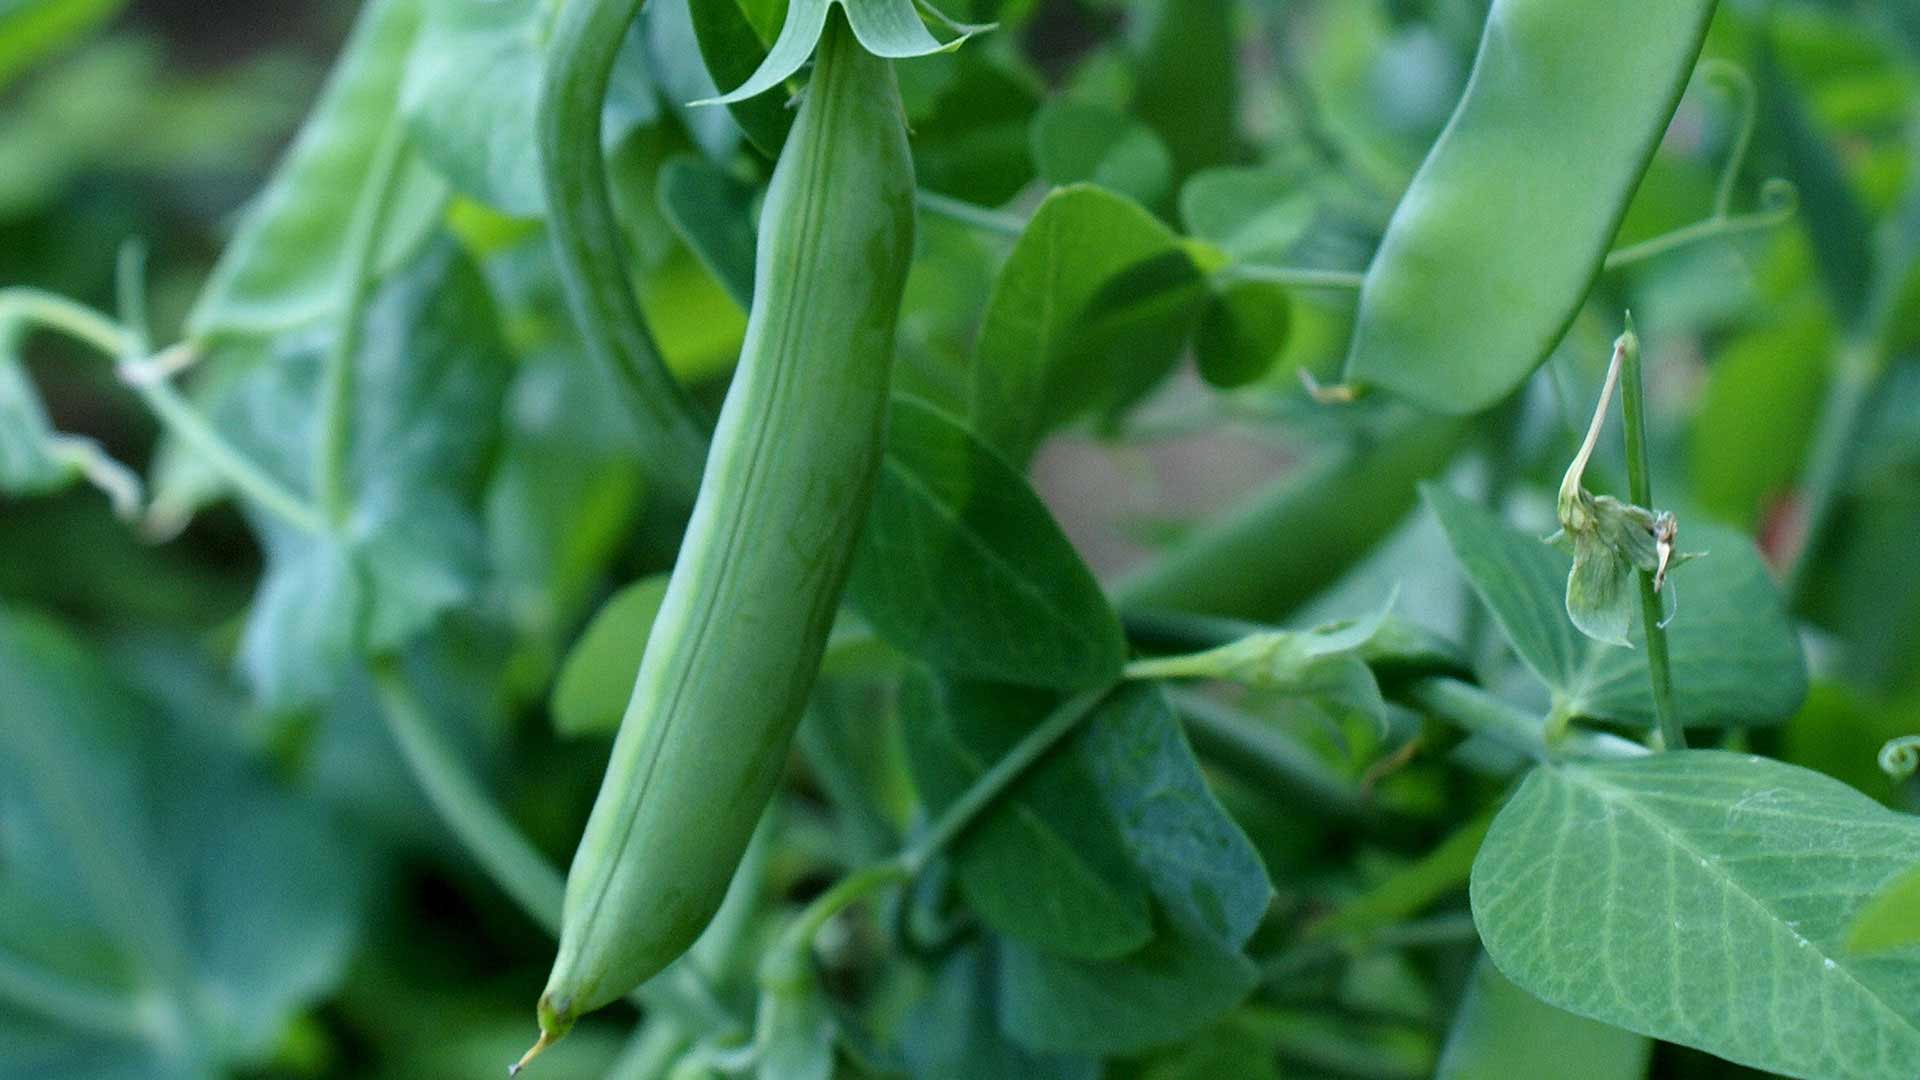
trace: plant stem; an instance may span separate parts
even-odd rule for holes
[[[833,917],[874,891],[913,879],[1037,762],[1075,730],[1120,684],[1115,684],[1070,698],[1029,731],[935,819],[925,833],[890,857],[853,872],[808,904],[788,927],[762,966],[761,982],[769,987],[786,986],[810,957],[813,940]]]
[[[8,951],[0,950],[0,1000],[18,1009],[78,1030],[119,1038],[140,1038],[146,1036],[146,1027],[134,1002],[123,995],[107,990],[76,984],[66,978],[25,963]]]
[[[1028,224],[1027,220],[1015,214],[984,207],[945,195],[922,189],[917,192],[917,202],[922,211],[983,231],[1011,238],[1020,236]]]
[[[558,934],[563,906],[564,880],[484,792],[401,672],[397,661],[388,657],[372,664],[373,677],[391,732],[407,764],[437,812],[488,874],[527,914],[551,933]]]
[[[1640,348],[1629,314],[1622,339],[1625,344],[1621,376],[1623,417],[1630,502],[1641,507],[1653,506],[1647,434],[1645,397]],[[1666,636],[1662,624],[1662,611],[1652,571],[1636,569],[1654,710],[1664,749],[1685,749],[1685,734],[1675,707]]]
[[[1418,707],[1474,735],[1484,736],[1537,760],[1547,758],[1544,725],[1537,717],[1471,684],[1449,677],[1432,677],[1414,681],[1404,691],[1405,698]]]
[[[364,328],[365,312],[376,274],[376,257],[406,139],[406,124],[396,118],[376,147],[348,225],[344,249],[340,307],[335,333],[323,367],[320,422],[313,464],[312,493],[327,521],[337,528],[343,524],[352,506],[344,482],[357,361]]]
[[[1245,281],[1268,283],[1292,287],[1344,290],[1357,290],[1364,284],[1365,276],[1363,272],[1353,271],[1275,266],[1256,263],[1235,263],[1221,270],[1218,277],[1222,283]]]

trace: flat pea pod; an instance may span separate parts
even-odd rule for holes
[[[537,139],[550,240],[563,290],[590,357],[609,374],[628,414],[639,420],[641,444],[654,478],[671,497],[690,498],[700,475],[707,445],[706,423],[692,399],[671,375],[647,327],[629,278],[605,170],[600,125],[614,65],[626,33],[645,0],[573,0],[562,7],[549,44],[536,113]]]
[[[1346,371],[1348,381],[1377,385],[1432,409],[1458,414],[1477,412],[1504,398],[1544,360],[1569,325],[1601,270],[1606,251],[1687,83],[1715,7],[1715,0],[1494,0],[1470,80],[1454,114],[1402,197],[1364,280]]]
[[[888,63],[865,52],[837,16],[823,39],[802,108],[777,164],[762,210],[754,296],[740,363],[723,407],[691,522],[653,629],[601,790],[568,876],[559,953],[539,1008],[543,1044],[564,1033],[578,1016],[621,996],[681,955],[712,917],[777,780],[820,662],[881,462],[894,331],[914,241],[914,180],[900,96]]]

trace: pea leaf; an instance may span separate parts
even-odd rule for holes
[[[1497,817],[1473,869],[1471,888],[1474,915],[1490,958],[1515,984],[1551,1005],[1656,1038],[1684,1043],[1756,1068],[1800,1076],[1906,1077],[1920,1056],[1920,968],[1911,955],[1864,957],[1848,954],[1844,942],[1861,901],[1920,860],[1920,820],[1891,812],[1835,780],[1767,759],[1716,751],[1677,751],[1630,760],[1567,763],[1536,768]],[[1782,1022],[1781,1017],[1822,1017],[1818,1025]]]
[[[662,213],[700,261],[708,269],[743,310],[750,307],[753,290],[756,245],[755,188],[720,167],[693,157],[679,157],[668,162],[660,171],[658,196]]]
[[[923,56],[954,48],[986,27],[947,23],[960,34],[955,40],[943,44],[928,31],[913,0],[791,0],[785,24],[761,65],[745,83],[712,101],[728,105],[760,95],[794,75],[812,54],[825,27],[831,5],[840,4],[860,44],[875,55],[895,59]]]
[[[1874,953],[1920,945],[1920,864],[1896,878],[1873,896],[1857,915],[1848,935],[1846,944],[1849,951],[1856,954]]]
[[[1553,1075],[1563,1071],[1569,1062],[1580,1062],[1581,1075],[1596,1080],[1642,1080],[1653,1047],[1646,1037],[1557,1009],[1518,989],[1483,956],[1474,968],[1435,1073],[1435,1080],[1504,1080],[1509,1077]]]
[[[1682,526],[1684,545],[1709,552],[1668,577],[1680,607],[1666,628],[1677,708],[1687,726],[1725,726],[1777,723],[1796,711],[1808,691],[1805,662],[1772,580],[1748,538],[1718,525]],[[1562,600],[1572,562],[1564,553],[1510,527],[1489,512],[1437,486],[1426,485],[1421,493],[1440,521],[1465,574],[1521,658],[1570,714],[1650,726],[1654,721],[1644,647],[1621,648],[1584,639],[1567,618]],[[1639,641],[1637,602],[1625,636],[1630,643]]]
[[[458,191],[512,216],[544,217],[545,202],[535,141],[535,127],[549,6],[534,0],[474,3],[469,0],[418,0],[424,4],[424,21],[406,67],[401,90],[401,109],[416,149]],[[608,148],[659,117],[659,103],[644,62],[644,41],[637,22],[624,41],[602,117],[601,139]]]
[[[1028,132],[1043,89],[1028,69],[984,49],[969,49],[897,67],[912,132],[916,178],[922,188],[985,205],[998,206],[1015,197],[1035,176]]]
[[[361,195],[369,167],[389,129],[402,121],[397,112],[403,72],[420,24],[419,0],[377,0],[364,7],[323,94],[270,179],[249,204],[189,316],[188,332],[197,338],[226,333],[268,334],[309,322],[333,310],[342,296],[349,220]],[[411,254],[439,216],[445,200],[445,184],[410,154],[396,178],[377,258],[381,269],[393,267]]]
[[[1211,293],[1195,334],[1195,355],[1200,374],[1210,384],[1227,390],[1258,381],[1274,367],[1287,343],[1291,326],[1291,297],[1284,286],[1256,281],[1239,281]]]
[[[565,660],[554,688],[551,711],[556,730],[565,735],[609,735],[617,730],[632,695],[645,645],[666,592],[668,577],[663,574],[646,577],[618,592],[601,607]]]
[[[1097,406],[1117,404],[1165,375],[1182,347],[1205,294],[1198,273],[1172,233],[1135,203],[1097,187],[1073,186],[1054,191],[1038,208],[997,279],[975,350],[970,421],[983,438],[1016,464],[1023,464],[1046,432]]]
[[[1096,685],[1117,675],[1126,653],[1120,626],[1094,578],[1023,478],[965,428],[935,408],[908,398],[896,398],[891,412],[887,454],[848,587],[848,600],[889,643],[944,672],[964,677],[1067,689]]]
[[[180,1075],[265,1068],[287,1023],[335,989],[345,972],[360,917],[364,862],[310,802],[298,801],[257,771],[229,740],[235,716],[206,719],[219,698],[198,693],[185,715],[135,692],[73,636],[54,623],[9,610],[0,614],[0,679],[9,689],[9,706],[0,715],[0,799],[8,807],[9,825],[0,835],[0,957],[14,985],[57,988],[90,1011],[30,1017],[23,1033],[17,997],[0,1006],[0,1048],[11,1068],[45,1068],[49,1075]],[[181,1023],[157,1027],[139,1020],[149,1009],[180,1017]],[[74,1015],[107,1020],[107,1028],[70,1026]],[[60,937],[33,942],[28,936],[56,928]],[[145,1067],[111,1072],[124,1059]]]
[[[1138,65],[1130,112],[1143,120],[1165,140],[1179,176],[1238,157],[1239,142],[1236,61],[1235,5],[1229,0],[1148,0],[1129,19],[1129,34]]]
[[[688,0],[689,14],[700,52],[712,80],[717,86],[739,86],[746,82],[766,59],[767,47],[737,0]],[[785,102],[773,97],[756,97],[727,103],[728,111],[754,148],[769,159],[777,158],[795,116]]]
[[[317,535],[274,520],[262,520],[268,564],[242,639],[242,666],[266,703],[288,705],[307,701],[337,685],[344,665],[363,651],[386,652],[400,647],[474,592],[485,564],[478,509],[495,443],[507,368],[485,284],[449,241],[433,244],[380,289],[368,311],[349,432],[346,478],[353,508],[341,529]],[[236,393],[230,405],[235,439],[300,491],[309,480],[314,416],[307,403],[318,399],[319,355],[310,351],[261,371]]]
[[[902,1050],[914,1076],[923,1080],[1095,1080],[1100,1071],[1099,1063],[1089,1058],[1031,1052],[1008,1039],[999,1027],[996,953],[988,946],[975,943],[956,948],[942,965],[929,994],[915,1003],[903,1021]]]
[[[1049,102],[1035,115],[1031,132],[1032,155],[1040,177],[1055,186],[1084,182],[1098,185],[1148,205],[1162,200],[1171,188],[1173,162],[1165,145],[1151,129],[1116,109],[1061,99]]]
[[[1145,944],[1153,933],[1147,886],[1130,858],[1120,824],[1104,803],[1087,759],[1079,753],[1056,755],[1034,769],[965,835],[952,849],[962,895],[990,927],[1043,951],[1085,958],[1117,957]],[[944,809],[1058,703],[1054,695],[980,683],[950,683],[922,680],[912,686],[905,727],[909,760],[918,790],[931,814]]]
[[[1314,219],[1317,203],[1312,193],[1288,175],[1268,168],[1227,166],[1196,172],[1181,188],[1179,202],[1181,218],[1190,234],[1213,244],[1240,261],[1282,263],[1296,244],[1305,236]]]
[[[126,5],[125,0],[17,0],[0,8],[0,90],[4,90],[17,76],[48,56],[53,55],[116,16]]]

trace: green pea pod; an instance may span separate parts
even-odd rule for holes
[[[1715,0],[1494,0],[1470,82],[1453,116],[1403,196],[1365,278],[1346,370],[1347,380],[1378,385],[1430,408],[1458,414],[1480,411],[1505,397],[1545,359],[1577,312],[1598,273],[1627,205],[1680,99],[1714,10]]]
[[[890,66],[858,46],[843,18],[835,17],[823,41],[805,101],[777,164],[761,216],[754,297],[740,363],[723,408],[702,485],[601,789],[569,874],[559,952],[539,1008],[543,1045],[564,1033],[580,1015],[618,998],[680,956],[712,917],[776,782],[818,668],[881,460],[893,337],[913,245],[914,181],[902,106]]]

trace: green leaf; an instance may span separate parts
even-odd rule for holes
[[[1849,932],[1846,944],[1848,951],[1855,954],[1874,953],[1920,945],[1920,866],[1916,866],[1877,892],[1860,911]]]
[[[730,104],[756,97],[793,76],[812,54],[825,27],[831,5],[841,6],[860,44],[874,55],[895,59],[923,56],[954,48],[985,27],[948,24],[961,35],[951,42],[941,43],[927,29],[913,0],[790,0],[786,21],[759,68],[739,87],[713,100],[717,103]]]
[[[1086,958],[1115,957],[1141,947],[1153,933],[1147,886],[1130,857],[1120,822],[1104,802],[1090,763],[1078,752],[1054,755],[1034,769],[953,846],[961,892],[989,927],[1047,952]],[[909,762],[928,813],[936,814],[956,799],[1058,703],[1052,694],[981,684],[922,681],[912,684],[905,727]]]
[[[969,943],[952,950],[942,966],[928,994],[916,1002],[903,1021],[900,1047],[913,1075],[920,1080],[1093,1080],[1100,1075],[1100,1064],[1093,1059],[1031,1052],[1008,1039],[999,1026],[995,953],[983,944]]]
[[[1140,1074],[1144,1080],[1284,1080],[1274,1039],[1256,1023],[1250,1021],[1242,1014],[1233,1014],[1188,1042],[1171,1048],[1148,1063]]]
[[[306,323],[332,312],[343,296],[350,219],[378,148],[392,126],[402,122],[397,112],[403,73],[420,21],[419,0],[377,0],[365,6],[322,96],[264,188],[251,200],[188,318],[188,332],[196,338],[228,333],[268,334]],[[396,178],[378,254],[379,267],[388,269],[408,257],[438,218],[445,201],[445,183],[410,156]]]
[[[722,87],[743,85],[766,59],[768,49],[738,0],[689,0],[689,14],[699,49],[714,84]],[[776,159],[796,114],[778,97],[757,97],[729,102],[726,107],[750,143],[766,158]]]
[[[643,579],[618,592],[599,609],[565,660],[554,688],[550,710],[556,730],[567,736],[610,735],[617,730],[631,698],[645,646],[666,591],[668,576],[660,573]]]
[[[269,561],[242,642],[242,666],[266,702],[283,705],[305,702],[337,685],[344,664],[364,651],[380,654],[397,649],[475,593],[486,563],[478,510],[494,449],[508,367],[485,284],[450,242],[434,243],[381,288],[367,312],[365,347],[355,359],[356,392],[350,418],[346,477],[352,509],[339,532],[318,536],[269,519],[263,525]],[[298,490],[305,488],[314,440],[310,402],[317,399],[318,356],[310,352],[261,371],[234,396],[236,439]]]
[[[1573,537],[1574,552],[1565,595],[1566,612],[1576,629],[1596,642],[1627,648],[1632,647],[1628,637],[1639,614],[1636,568],[1631,560],[1596,532],[1584,532]]]
[[[1842,326],[1860,330],[1867,315],[1872,286],[1871,228],[1867,214],[1842,165],[1839,154],[1811,119],[1798,87],[1780,67],[1770,43],[1763,47],[1757,74],[1764,120],[1778,137],[1786,173],[1798,194],[1799,213],[1812,243],[1816,266],[1828,301]]]
[[[1211,294],[1197,327],[1194,344],[1199,373],[1211,384],[1227,390],[1260,380],[1277,364],[1288,341],[1291,324],[1291,296],[1285,286],[1259,281],[1239,281]]]
[[[1668,577],[1679,607],[1666,628],[1677,708],[1687,726],[1739,726],[1779,722],[1797,710],[1807,691],[1805,660],[1765,565],[1746,536],[1712,525],[1682,527],[1682,545],[1708,552]],[[1654,722],[1644,649],[1609,646],[1583,637],[1566,617],[1563,600],[1572,563],[1565,554],[1509,526],[1484,509],[1435,485],[1426,485],[1422,494],[1440,520],[1462,569],[1523,661],[1554,692],[1558,705],[1570,714],[1651,726]],[[1637,611],[1625,635],[1630,643],[1640,641]]]
[[[126,5],[125,0],[13,0],[0,6],[0,90],[4,90],[14,79],[40,61],[57,53],[119,14]]]
[[[1845,940],[1862,900],[1920,861],[1920,820],[1887,810],[1837,781],[1768,759],[1714,751],[1676,751],[1625,761],[1567,763],[1535,769],[1496,820],[1474,866],[1471,891],[1476,922],[1491,959],[1521,988],[1560,1008],[1660,1039],[1684,1043],[1753,1067],[1793,1075],[1904,1079],[1920,1056],[1920,968],[1911,955],[1860,958],[1845,951]]]
[[[1548,1006],[1515,986],[1484,957],[1477,963],[1454,1021],[1435,1073],[1435,1080],[1494,1080],[1562,1074],[1575,1061],[1583,1080],[1642,1080],[1653,1047],[1645,1037]]]
[[[1025,67],[983,49],[968,49],[897,67],[912,132],[916,176],[922,188],[983,205],[998,206],[1015,197],[1035,176],[1028,133],[1044,87]]]
[[[544,217],[545,199],[535,144],[535,121],[550,6],[535,0],[499,0],[479,4],[466,0],[418,0],[424,4],[424,20],[404,73],[400,104],[414,147],[456,190],[507,214],[528,218]],[[660,108],[643,59],[644,41],[636,26],[625,40],[603,114],[601,136],[606,147],[615,146],[636,128],[656,121]]]
[[[658,196],[661,210],[676,232],[743,310],[750,307],[753,291],[756,243],[756,188],[714,164],[693,157],[678,157],[668,162],[660,171]]]
[[[849,583],[848,600],[888,642],[942,671],[960,676],[1066,689],[1094,686],[1117,675],[1126,653],[1122,632],[1096,581],[1022,476],[957,422],[925,403],[896,397],[891,412],[887,454]]]
[[[1283,263],[1313,223],[1318,201],[1296,179],[1267,168],[1227,166],[1197,172],[1182,187],[1179,200],[1181,217],[1191,235],[1210,242],[1238,260],[1252,262]]]
[[[970,420],[983,438],[1017,464],[1023,464],[1046,432],[1097,405],[1116,401],[1115,386],[1136,389],[1163,374],[1175,357],[1204,291],[1174,235],[1142,208],[1120,196],[1086,185],[1055,190],[1038,208],[997,279],[975,350]],[[1134,340],[1145,328],[1131,321],[1144,313],[1148,321],[1177,330],[1178,342],[1153,341],[1150,348]],[[1187,275],[1142,277],[1140,267],[1152,270],[1169,258],[1188,262]],[[1153,306],[1169,295],[1188,299],[1168,312]]]
[[[1191,1037],[1242,1002],[1258,982],[1258,968],[1239,951],[1203,936],[1164,926],[1144,948],[1124,958],[1107,961],[1075,961],[1004,940],[1000,949],[1002,1024],[1013,1038],[1038,1051],[1100,1055],[1133,1055]]]
[[[1143,120],[1166,141],[1179,177],[1239,157],[1236,7],[1230,0],[1149,0],[1130,13],[1128,30],[1137,64],[1134,90],[1129,112]]]
[[[1171,156],[1159,137],[1145,125],[1114,109],[1057,98],[1043,106],[1034,118],[1031,134],[1032,155],[1041,179],[1058,186],[1087,181],[1145,204],[1158,203],[1170,190],[1173,165]]]

